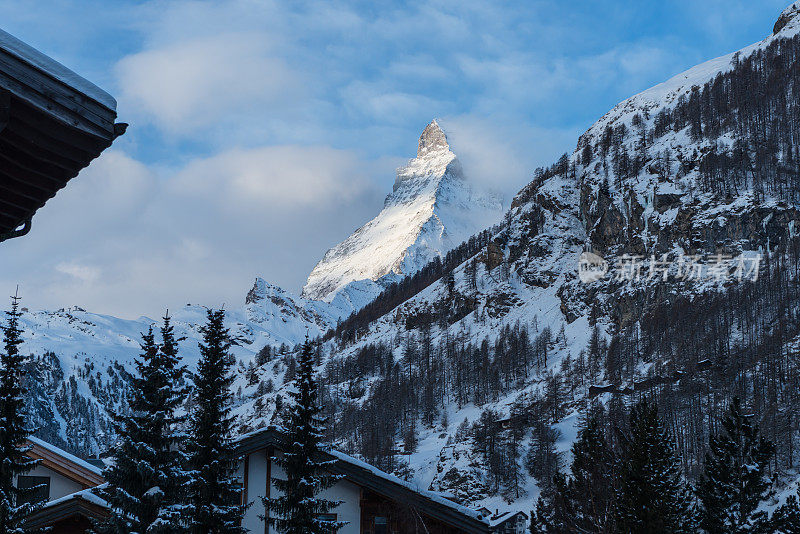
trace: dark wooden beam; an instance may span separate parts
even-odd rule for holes
[[[9,91],[39,108],[50,112],[66,123],[100,136],[113,135],[115,112],[76,91],[43,71],[23,61],[0,48],[0,84]]]
[[[10,117],[10,94],[6,91],[0,89],[0,134],[5,129],[8,124]]]

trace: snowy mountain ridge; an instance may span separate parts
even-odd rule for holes
[[[384,285],[416,272],[436,257],[443,257],[445,253],[475,233],[496,223],[501,217],[503,208],[501,199],[496,195],[476,191],[466,180],[459,161],[451,150],[444,132],[434,119],[427,125],[419,139],[417,157],[398,170],[392,193],[387,196],[383,210],[373,219],[357,230],[343,242],[330,249],[312,271],[303,289],[302,295],[307,298],[330,301],[339,290],[354,281],[371,280]]]
[[[711,358],[699,352],[725,344],[699,342],[703,332],[682,333],[693,325],[682,324],[675,335],[659,335],[659,345],[646,353],[643,317],[661,305],[667,309],[657,322],[676,321],[692,309],[668,307],[738,290],[730,279],[662,284],[655,278],[627,281],[611,276],[585,285],[576,276],[582,252],[593,249],[612,265],[627,254],[649,257],[726,253],[732,263],[746,254],[767,252],[800,236],[800,203],[789,187],[796,182],[794,151],[782,146],[764,157],[750,135],[741,109],[703,108],[705,96],[734,86],[746,77],[753,83],[774,65],[755,56],[796,47],[800,58],[800,1],[782,13],[772,36],[735,54],[707,62],[617,105],[582,135],[574,152],[549,169],[537,171],[532,182],[518,193],[498,230],[440,279],[414,289],[387,313],[367,318],[319,346],[319,370],[333,438],[339,447],[429,489],[446,493],[471,506],[532,508],[541,489],[533,476],[525,473],[508,483],[504,470],[523,461],[503,448],[499,469],[486,440],[474,436],[476,425],[493,425],[492,444],[516,421],[555,431],[555,449],[566,460],[587,406],[596,401],[611,405],[632,399],[638,384],[657,383],[653,396],[698,376],[686,386],[690,392],[715,378],[708,373]],[[299,298],[257,279],[243,308],[229,311],[230,326],[237,340],[236,412],[242,432],[273,422],[284,403],[294,360],[288,351],[260,357],[261,348],[317,336],[377,296],[385,282],[413,272],[480,227],[470,214],[496,216],[493,198],[469,192],[443,131],[434,121],[422,132],[417,157],[401,169],[380,215],[328,252],[311,274],[303,295],[326,299]],[[24,314],[26,347],[32,353],[57,352],[56,362],[41,362],[51,378],[35,393],[42,420],[58,420],[57,432],[73,450],[96,450],[107,442],[93,436],[104,428],[103,411],[117,410],[123,377],[113,362],[131,359],[138,350],[138,335],[152,320],[125,322],[76,310]],[[176,330],[188,338],[180,347],[189,364],[195,358],[204,309],[189,306],[175,313]],[[747,347],[742,324],[721,314],[719,329],[732,324],[727,345],[746,347],[735,354],[760,353]],[[800,339],[788,320],[780,320],[781,332],[796,352]],[[681,403],[675,402],[675,429],[703,433],[686,422]],[[795,85],[778,76],[775,93],[791,93]],[[689,435],[680,444],[708,441],[705,435]],[[766,291],[736,301],[742,308]],[[629,328],[636,334],[633,343],[619,336]],[[765,318],[766,306],[762,302],[755,316]],[[743,101],[758,104],[744,91]],[[385,414],[400,405],[394,418]],[[682,344],[660,348],[676,339]],[[562,385],[570,394],[558,397]]]

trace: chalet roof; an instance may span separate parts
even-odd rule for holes
[[[0,241],[27,233],[33,214],[125,131],[126,125],[116,123],[116,103],[110,95],[57,62],[0,29]]]
[[[529,515],[521,511],[515,511],[507,510],[502,512],[497,513],[488,518],[488,521],[491,527],[496,527],[516,518],[521,515],[527,520]]]
[[[25,527],[31,529],[41,528],[51,526],[55,523],[74,516],[82,516],[92,519],[103,519],[109,516],[110,505],[94,493],[94,487],[73,493],[46,503],[25,519]]]
[[[68,478],[88,487],[96,486],[104,482],[101,468],[75,456],[47,442],[35,437],[29,437],[28,441],[31,447],[27,454],[29,457],[41,460],[41,464],[59,473]]]
[[[112,110],[116,110],[117,102],[111,95],[56,61],[8,33],[0,29],[0,47],[24,61],[35,66],[52,77],[74,88],[85,96],[94,100]]]
[[[349,481],[385,497],[414,507],[427,515],[468,533],[490,533],[489,525],[479,512],[458,504],[443,497],[439,494],[425,489],[382,471],[362,461],[335,450],[323,452],[321,460],[325,461],[334,460],[330,470],[345,477]],[[271,447],[281,450],[284,448],[282,431],[276,427],[270,426],[242,436],[236,440],[236,455],[243,455]]]

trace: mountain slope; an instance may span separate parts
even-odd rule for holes
[[[383,282],[398,280],[397,275],[411,275],[436,257],[440,257],[474,233],[498,221],[502,213],[502,204],[499,198],[474,191],[464,178],[460,164],[448,145],[446,136],[435,119],[424,130],[419,140],[417,157],[398,170],[392,193],[386,197],[383,209],[379,215],[356,231],[343,242],[330,249],[311,272],[302,293],[304,297],[319,300],[329,300],[349,282],[365,280],[377,281],[389,275]]]
[[[260,352],[260,344],[296,341],[306,327],[316,336],[349,304],[354,311],[319,348],[319,376],[328,413],[329,437],[347,452],[471,506],[501,507],[508,503],[530,511],[559,454],[566,461],[577,432],[590,411],[619,425],[629,404],[645,396],[655,399],[672,430],[688,477],[696,477],[710,430],[734,395],[740,396],[777,447],[778,475],[794,472],[800,447],[800,316],[800,145],[800,2],[783,12],[772,36],[739,52],[704,64],[617,105],[581,136],[573,153],[535,174],[499,225],[450,250],[444,261],[430,263],[364,307],[352,289],[368,296],[380,286],[371,279],[419,269],[421,259],[439,257],[443,233],[432,212],[444,222],[451,216],[437,206],[439,198],[464,198],[457,165],[439,128],[432,123],[421,138],[418,156],[401,172],[384,214],[329,252],[314,274],[310,292],[331,299],[331,303],[296,299],[258,280],[243,310],[231,312],[231,327],[243,341],[237,348],[236,414],[242,431],[272,422],[286,399],[285,390],[294,365],[291,350]],[[27,316],[31,352],[64,351],[54,361],[41,356],[42,385],[33,394],[45,420],[49,406],[73,448],[93,449],[93,433],[104,432],[102,410],[116,409],[124,374],[113,362],[136,352],[136,335],[149,321],[121,325],[91,314],[62,312]],[[203,309],[182,310],[175,320],[188,338],[182,348],[191,362]],[[577,276],[581,258],[602,256],[610,272],[587,284]],[[756,282],[735,277],[738,263],[759,254],[764,258]],[[698,259],[700,276],[680,278],[680,258]],[[626,263],[635,257],[642,277],[626,277]],[[469,210],[456,201],[454,211],[469,216]]]
[[[780,469],[792,469],[799,440],[793,389],[800,371],[796,357],[800,334],[798,278],[800,274],[800,136],[800,3],[785,9],[773,35],[736,53],[702,64],[616,106],[580,137],[574,153],[535,173],[534,180],[517,195],[505,220],[493,234],[466,248],[453,264],[407,281],[346,321],[326,345],[321,376],[329,395],[332,439],[348,450],[433,490],[448,492],[469,505],[494,507],[506,501],[525,510],[533,504],[546,477],[537,458],[545,435],[559,454],[566,455],[590,406],[620,421],[626,405],[645,395],[657,399],[675,436],[689,477],[697,475],[710,430],[734,394],[741,396],[778,447]],[[610,271],[592,283],[582,283],[577,274],[583,251],[601,254]],[[754,268],[753,278],[739,279],[736,270],[742,263]],[[697,276],[683,276],[681,262],[691,261]]]

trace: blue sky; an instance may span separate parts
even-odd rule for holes
[[[586,1],[290,2],[253,0],[170,2],[40,0],[0,3],[2,28],[53,57],[112,93],[118,99],[120,120],[131,123],[129,132],[38,215],[30,236],[0,248],[0,286],[9,290],[18,282],[29,307],[56,308],[72,305],[125,316],[158,315],[163,308],[187,303],[238,306],[256,275],[296,292],[324,251],[378,212],[394,178],[394,169],[414,153],[418,135],[429,120],[439,116],[470,179],[513,196],[534,170],[574,147],[578,135],[618,102],[697,63],[740,48],[765,37],[787,2],[770,0],[732,1]]]

